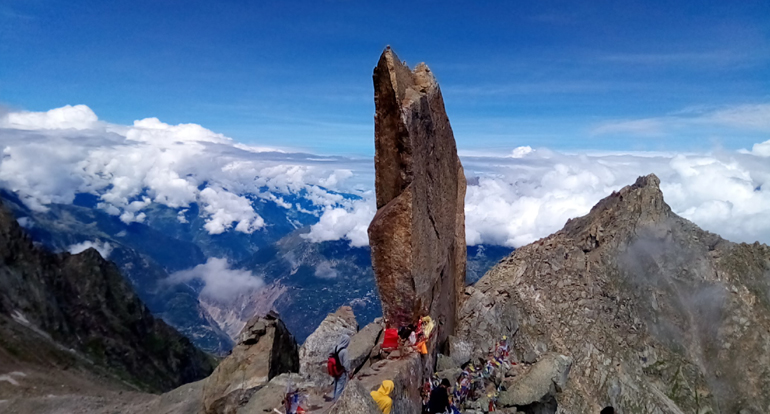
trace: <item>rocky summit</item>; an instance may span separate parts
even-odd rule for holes
[[[454,350],[485,350],[502,334],[512,337],[515,358],[530,363],[553,351],[570,356],[574,361],[566,386],[557,398],[559,413],[597,413],[603,406],[612,406],[622,413],[762,413],[770,410],[770,247],[759,244],[734,244],[702,229],[673,213],[663,199],[657,176],[650,175],[600,201],[586,216],[570,220],[561,231],[519,249],[485,275],[478,283],[466,289],[457,338],[452,338]]]
[[[389,47],[381,55],[373,74],[375,97],[375,184],[378,210],[368,229],[374,271],[386,321],[389,326],[405,326],[428,314],[439,323],[438,341],[442,342],[453,331],[461,293],[465,282],[466,262],[464,204],[466,181],[438,83],[427,65],[421,64],[411,71]]]

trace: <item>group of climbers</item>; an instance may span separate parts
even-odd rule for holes
[[[423,400],[423,413],[459,413],[466,401],[475,401],[486,395],[489,405],[485,408],[491,411],[495,410],[497,392],[501,389],[502,369],[508,369],[517,363],[510,361],[510,353],[507,336],[503,336],[489,351],[487,360],[482,364],[468,363],[457,378],[453,391],[449,379],[440,379],[436,374],[424,383],[421,393]],[[493,386],[494,390],[489,389]]]
[[[502,382],[505,372],[517,363],[510,360],[510,349],[507,336],[503,336],[501,340],[497,341],[487,355],[487,360],[478,365],[472,363],[468,364],[457,379],[457,384],[454,395],[456,404],[458,408],[463,406],[466,401],[470,400],[474,401],[485,395],[489,401],[488,411],[494,410],[497,400],[497,396],[502,386]],[[488,382],[492,388],[487,387]]]
[[[510,360],[510,350],[507,337],[503,336],[489,351],[487,360],[478,366],[472,363],[466,365],[456,380],[454,390],[448,378],[440,379],[436,374],[426,382],[420,392],[423,398],[423,414],[458,414],[466,401],[477,400],[485,393],[489,403],[488,411],[495,411],[496,397],[501,388],[501,375],[495,375],[517,364]],[[398,349],[411,348],[420,353],[427,353],[426,344],[434,332],[435,322],[428,316],[419,319],[417,323],[398,329],[386,329],[381,349],[388,351]],[[333,379],[333,392],[332,401],[338,400],[352,374],[348,354],[348,349],[351,339],[348,335],[342,335],[330,353],[327,362],[327,371]],[[384,380],[376,391],[371,391],[370,395],[383,414],[391,414],[393,403],[391,395],[396,385],[390,380]],[[306,413],[301,406],[302,396],[289,385],[284,401],[285,413],[290,414],[301,414]],[[610,407],[606,407],[601,414],[611,414],[615,411]],[[490,392],[492,385],[495,390]]]
[[[494,381],[495,372],[501,368],[509,368],[516,363],[509,360],[510,355],[508,338],[504,336],[490,351],[486,363],[478,367],[471,363],[467,365],[458,378],[453,391],[451,382],[446,378],[440,379],[434,375],[433,381],[427,380],[421,392],[423,399],[423,412],[432,414],[445,413],[458,413],[464,402],[469,399],[474,400],[480,397],[479,392],[487,392],[485,382],[490,380],[496,383],[496,391],[499,390],[499,381]],[[419,319],[416,323],[398,328],[389,328],[385,330],[381,349],[387,352],[399,349],[412,349],[423,354],[427,354],[427,343],[435,332],[435,323],[428,315]],[[352,374],[348,357],[349,335],[343,335],[329,354],[327,362],[327,371],[333,379],[333,392],[332,401],[338,400]],[[384,414],[389,414],[392,407],[392,399],[390,395],[394,388],[394,381],[387,380],[382,382],[378,389],[369,393]],[[494,408],[495,393],[487,395],[490,401],[490,408]]]
[[[428,353],[427,345],[435,331],[435,321],[429,316],[425,316],[418,319],[415,323],[411,323],[405,326],[391,327],[385,329],[383,342],[381,349],[386,352],[392,351],[407,346],[424,355]]]

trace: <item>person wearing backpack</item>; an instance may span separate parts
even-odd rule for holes
[[[343,335],[340,339],[338,343],[330,354],[327,363],[327,371],[334,379],[334,392],[332,400],[336,401],[343,391],[349,377],[352,375],[350,371],[350,363],[348,357],[348,347],[350,343],[350,337],[347,335]]]

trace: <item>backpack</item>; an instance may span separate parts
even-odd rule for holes
[[[345,371],[339,358],[339,350],[335,348],[334,352],[330,353],[330,354],[327,360],[327,371],[330,376],[337,378],[341,376]]]

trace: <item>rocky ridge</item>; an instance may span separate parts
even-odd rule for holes
[[[487,273],[476,285],[467,288],[459,329],[453,344],[456,349],[486,349],[500,335],[514,336],[514,353],[522,360],[534,360],[550,351],[572,356],[574,363],[568,385],[558,400],[559,413],[597,412],[608,404],[623,412],[666,413],[757,413],[770,411],[770,352],[770,247],[759,244],[734,244],[705,231],[673,213],[662,197],[657,176],[650,175],[600,201],[586,216],[570,220],[561,231],[519,249]]]
[[[2,365],[22,364],[29,360],[39,360],[30,341],[50,342],[50,348],[71,349],[78,357],[138,388],[151,391],[169,390],[182,384],[203,378],[212,371],[214,361],[171,327],[153,317],[124,279],[115,265],[103,259],[96,250],[90,249],[76,255],[50,253],[33,245],[9,211],[0,204],[0,312],[8,323],[0,325],[0,336],[8,338],[0,343],[13,344],[12,348],[5,347],[0,354]]]

